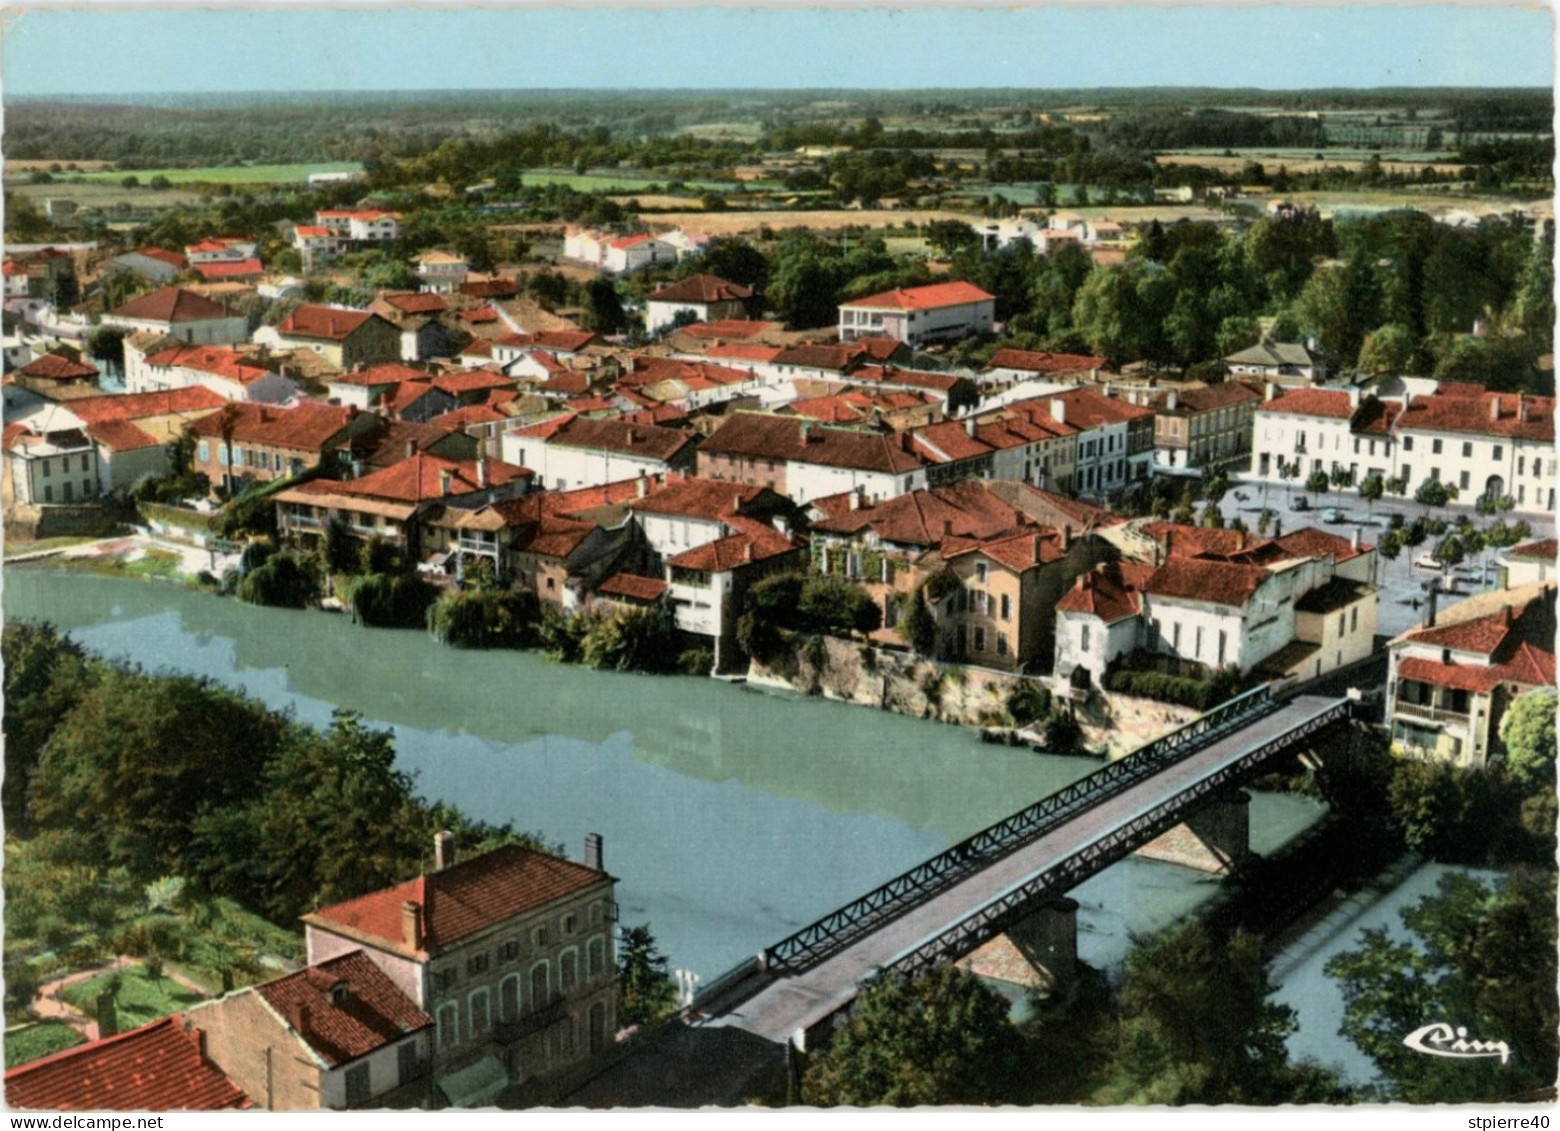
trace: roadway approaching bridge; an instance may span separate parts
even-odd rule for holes
[[[1349,714],[1350,700],[1302,696],[1281,704],[1263,686],[1222,704],[1182,727],[969,838],[775,944],[712,982],[689,1008],[688,1021],[704,1026],[733,1026],[768,1041],[803,1048],[823,1034],[866,984],[887,977],[913,975],[937,963],[961,957],[1000,933],[1022,935],[1068,966],[1075,960],[1074,905],[1065,892],[1209,806],[1228,804],[1227,795],[1271,760]],[[1222,847],[1233,859],[1246,852],[1244,822],[1225,823],[1243,842]]]

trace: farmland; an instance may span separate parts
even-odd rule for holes
[[[191,168],[159,168],[139,170],[101,171],[82,175],[89,182],[118,182],[129,176],[135,176],[143,185],[158,176],[173,184],[275,184],[303,182],[313,173],[341,172],[361,172],[363,166],[354,162],[327,163],[227,166],[214,166]]]
[[[657,179],[601,173],[573,173],[541,169],[523,171],[522,182],[528,186],[561,185],[578,192],[631,193],[648,190],[654,187],[664,188],[671,183],[679,183],[696,192],[726,192],[734,190],[737,186],[731,182],[697,180],[693,181],[678,181],[675,177]]]

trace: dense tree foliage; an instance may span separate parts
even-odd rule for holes
[[[618,1018],[622,1025],[649,1024],[668,1016],[676,1006],[676,985],[668,974],[668,960],[659,950],[648,924],[621,928],[618,943],[618,981],[619,989]]]

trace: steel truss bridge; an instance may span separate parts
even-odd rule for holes
[[[845,1009],[863,986],[885,977],[912,976],[937,963],[960,957],[1033,914],[1036,910],[1188,818],[1195,810],[1258,773],[1264,764],[1350,714],[1350,700],[1303,696],[1281,703],[1265,685],[1243,694],[953,846],[781,940],[711,982],[685,1013],[694,1024],[737,1027],[782,1045]]]

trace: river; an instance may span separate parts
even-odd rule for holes
[[[177,586],[37,568],[4,571],[5,616],[50,620],[94,652],[210,677],[321,726],[339,705],[395,730],[397,757],[428,799],[451,802],[477,818],[534,830],[578,857],[586,832],[602,832],[624,924],[648,922],[672,963],[708,978],[839,904],[1096,767],[1097,762],[981,743],[969,730],[822,700],[779,695],[710,680],[595,672],[548,662],[537,654],[447,650],[419,632],[364,629],[337,615],[256,608]],[[1130,857],[1079,887],[1080,958],[1098,967],[1117,967],[1130,947],[1130,936],[1169,923],[1215,893],[1218,880],[1175,866]],[[1337,1063],[1354,1051],[1336,1036],[1338,997],[1319,969],[1326,956],[1356,934],[1348,929],[1307,936],[1275,963],[1288,971],[1278,995],[1301,1009],[1301,1030],[1291,1048]],[[1270,852],[1317,819],[1322,808],[1305,798],[1258,793],[1251,808],[1252,848]]]

